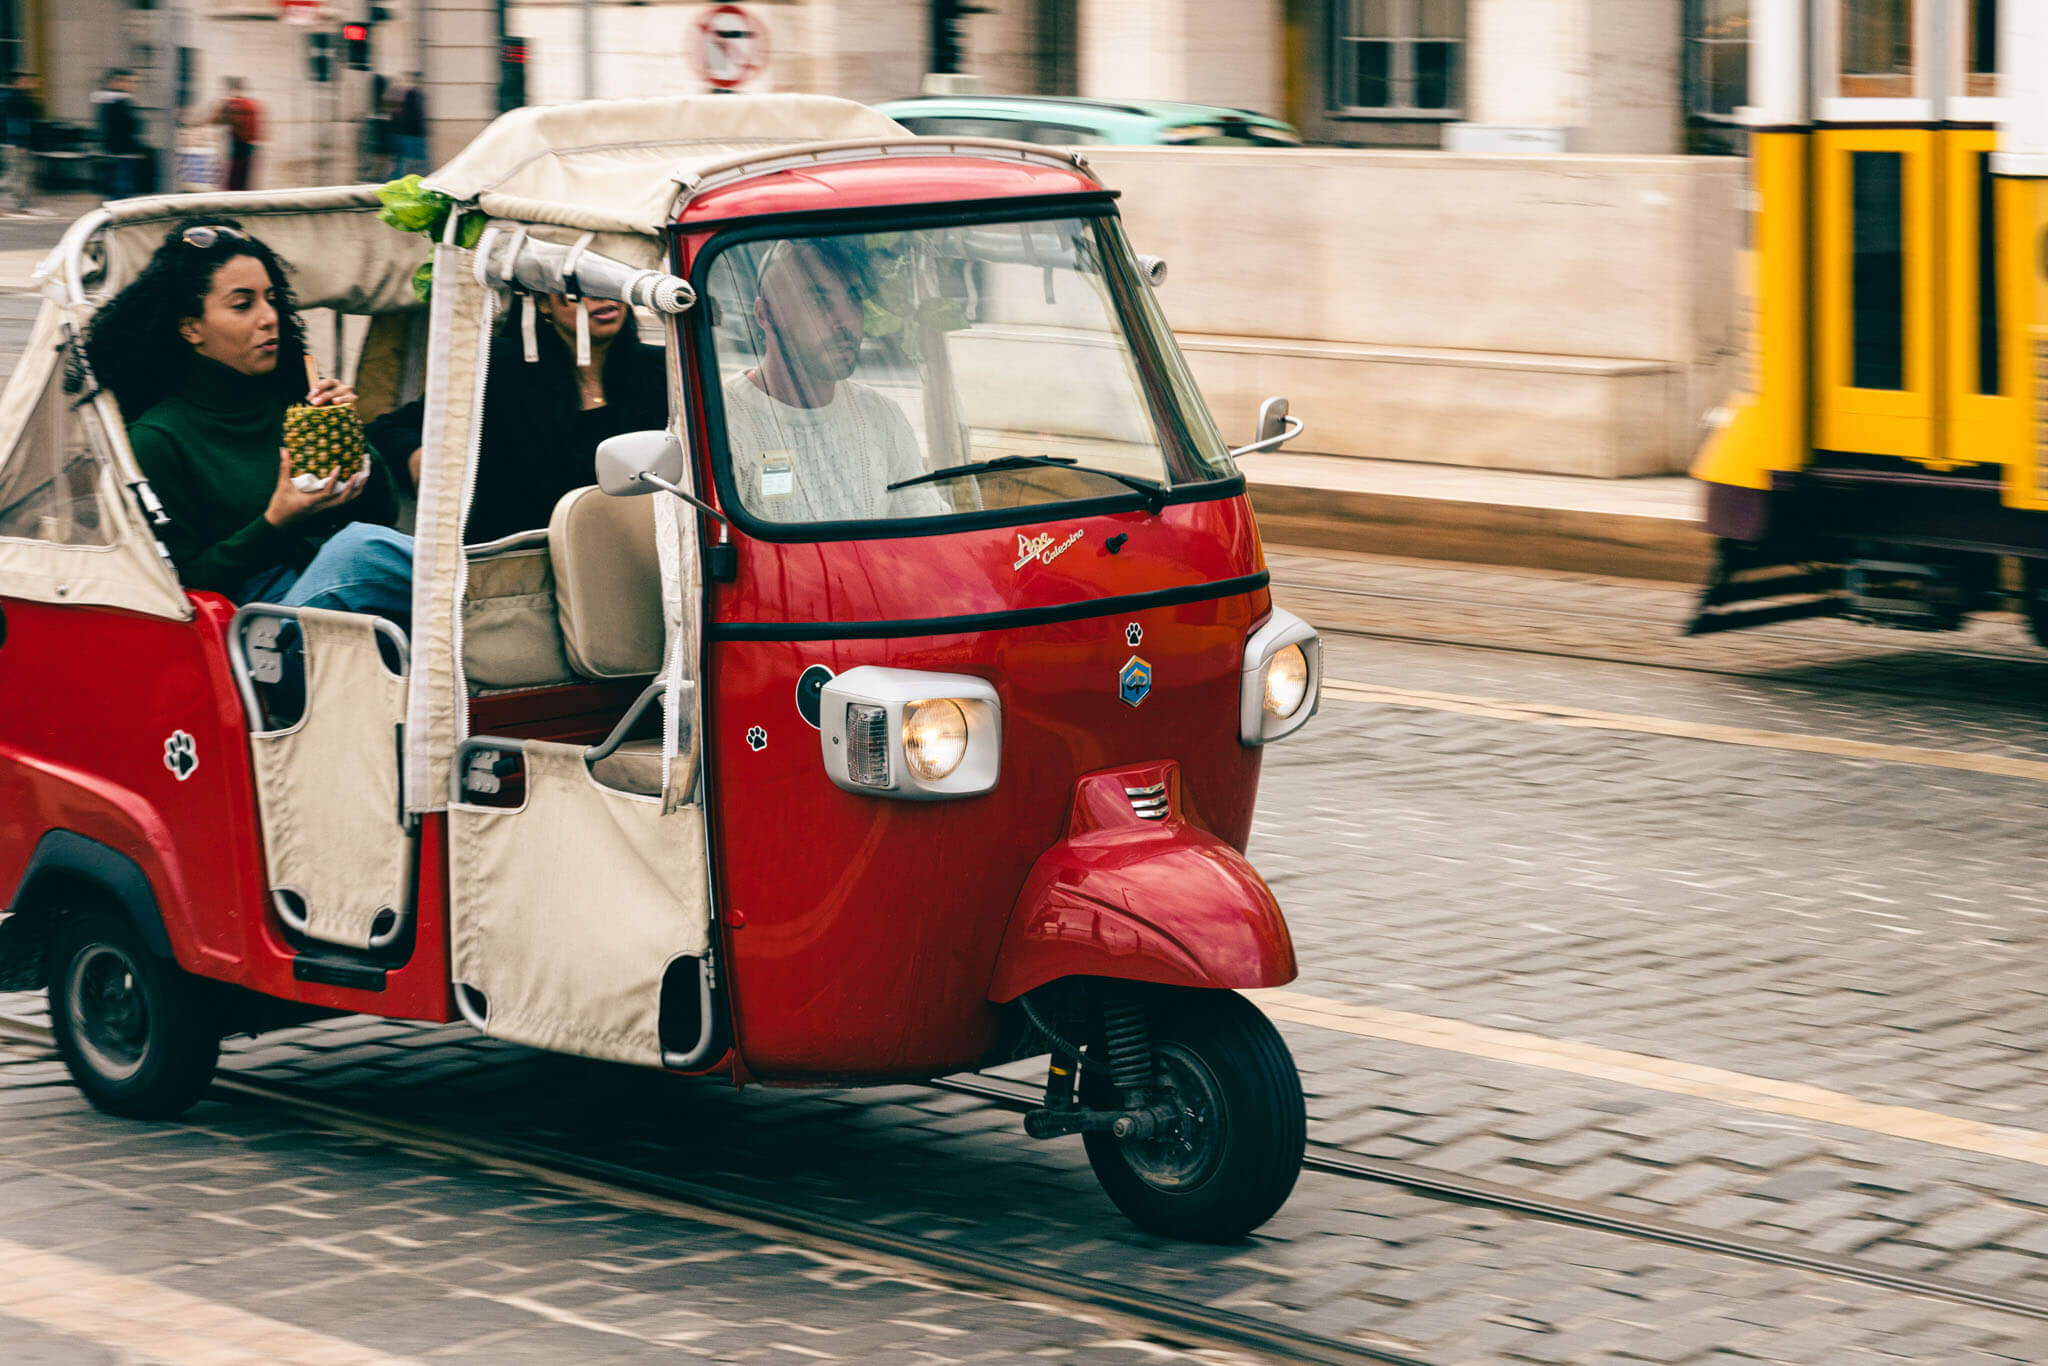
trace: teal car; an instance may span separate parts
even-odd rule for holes
[[[1287,122],[1244,110],[1163,101],[992,95],[988,96],[921,96],[876,104],[875,108],[918,135],[997,138],[1058,146],[1099,144],[1234,147],[1288,147],[1301,145],[1299,133]]]

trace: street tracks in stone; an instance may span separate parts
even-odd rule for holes
[[[1342,564],[1368,582],[1336,582],[1330,565],[1276,552],[1272,566],[1274,591],[1321,629],[1341,635],[1775,682],[1838,692],[1948,701],[1988,701],[2036,705],[2048,686],[2048,653],[2002,628],[1953,637],[1839,623],[1824,631],[1777,627],[1715,637],[1687,638],[1669,600],[1674,594],[1617,586],[1600,598],[1557,602],[1510,601],[1479,588],[1370,582],[1374,561]]]
[[[1295,1329],[1228,1309],[1133,1288],[990,1251],[928,1238],[569,1150],[414,1121],[372,1109],[342,1104],[299,1087],[236,1073],[222,1073],[213,1088],[223,1098],[283,1110],[319,1126],[488,1170],[512,1174],[615,1205],[719,1223],[840,1256],[887,1259],[976,1291],[1094,1311],[1161,1345],[1288,1361],[1433,1366],[1400,1343],[1336,1338]],[[1938,1299],[2048,1322],[2048,1301],[1669,1220],[1648,1217],[1398,1161],[1370,1158],[1312,1141],[1304,1168],[1320,1174],[1392,1187],[1427,1198]],[[985,1076],[956,1076],[929,1083],[935,1089],[1021,1113],[1043,1102],[1032,1088]],[[51,1033],[39,1023],[0,1015],[0,1038],[50,1049]]]
[[[1092,1310],[1134,1336],[1180,1350],[1339,1366],[1434,1366],[1395,1344],[1340,1339],[1270,1323],[1248,1314],[1138,1289],[985,1250],[932,1239],[559,1148],[422,1123],[333,1101],[292,1085],[224,1071],[212,1083],[217,1097],[283,1110],[320,1127],[394,1145],[404,1149],[546,1184],[595,1201],[720,1224],[839,1257],[890,1261],[980,1293],[1050,1304],[1067,1311]],[[53,1049],[52,1033],[39,1023],[0,1015],[0,1038]]]

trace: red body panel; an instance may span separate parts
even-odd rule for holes
[[[71,830],[132,858],[149,880],[178,962],[189,971],[274,995],[349,1011],[431,1020],[449,1019],[440,822],[425,831],[418,944],[408,965],[389,974],[385,992],[368,992],[299,982],[268,907],[260,830],[243,712],[228,666],[225,637],[233,607],[217,595],[195,594],[196,618],[186,624],[109,609],[5,601],[7,627],[0,655],[0,889],[10,898],[38,841],[49,829]],[[193,736],[199,764],[181,783],[164,761],[165,741],[178,729]]]
[[[1104,192],[1102,187],[1080,171],[1018,161],[949,156],[897,156],[864,161],[834,163],[742,181],[707,192],[691,200],[678,221],[686,230],[715,222],[766,215],[822,213],[867,207],[1022,199],[1055,195]]]
[[[1244,639],[1270,608],[1265,589],[1241,589],[1195,602],[996,629],[819,642],[715,639],[710,654],[707,721],[735,1032],[747,1071],[766,1080],[810,1080],[923,1075],[973,1064],[993,1040],[997,1016],[987,997],[1013,909],[1038,858],[1062,836],[1077,779],[1093,770],[1171,758],[1182,766],[1187,834],[1240,850],[1248,838],[1260,758],[1236,734]],[[1241,498],[1175,505],[1156,518],[1134,513],[904,539],[795,544],[741,541],[739,578],[714,594],[716,622],[865,623],[1054,607],[1244,577],[1261,565],[1259,547]],[[977,675],[997,686],[1003,714],[1002,776],[991,794],[926,804],[845,793],[827,778],[816,732],[797,710],[797,677],[814,664],[839,672],[864,664]],[[1052,564],[1015,565],[1018,532],[1064,540],[1078,529],[1083,538]],[[1119,697],[1118,672],[1134,654],[1153,666],[1152,694],[1134,709]],[[1243,924],[1243,905],[1211,908],[1231,927]],[[1107,552],[1104,537],[1129,533],[1121,554]],[[757,752],[745,738],[758,725],[768,742]],[[1201,945],[1191,904],[1186,939]]]
[[[1297,969],[1291,939],[1274,896],[1240,851],[1185,819],[1181,774],[1178,764],[1160,763],[1086,775],[1077,786],[1064,840],[1046,852],[1033,867],[1009,925],[988,996],[1004,1003],[1046,983],[1068,976],[1110,977],[1200,988],[1248,988],[1280,985],[1294,979]],[[1134,810],[1126,790],[1164,782],[1169,792],[1170,814],[1162,821],[1143,819]]]

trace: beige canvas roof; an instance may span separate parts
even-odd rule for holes
[[[516,109],[498,118],[452,161],[424,179],[427,186],[498,217],[599,233],[661,236],[681,179],[735,159],[785,146],[855,142],[883,143],[909,139],[912,135],[884,114],[850,101],[818,95],[778,94],[757,96],[699,96],[607,101]]]
[[[428,259],[432,244],[419,234],[400,231],[380,222],[373,186],[148,196],[112,202],[105,207],[106,220],[99,234],[106,273],[92,285],[94,294],[107,297],[134,279],[161,243],[170,225],[192,215],[234,218],[271,247],[290,267],[294,295],[302,308],[330,307],[353,313],[381,313],[421,307],[410,283],[414,271]]]

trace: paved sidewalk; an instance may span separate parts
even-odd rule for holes
[[[1700,527],[1701,487],[1684,476],[1610,480],[1327,456],[1281,453],[1249,455],[1241,461],[1263,536],[1271,543],[1441,560],[1568,570],[1697,583],[1704,579],[1711,561],[1711,541]]]

